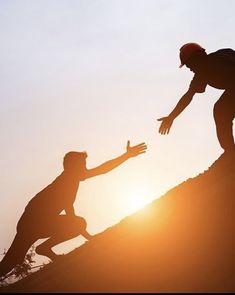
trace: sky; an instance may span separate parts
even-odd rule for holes
[[[164,137],[158,133],[159,123],[156,119],[168,115],[185,92],[192,78],[192,72],[185,68],[179,69],[179,47],[188,42],[198,42],[210,53],[221,48],[235,48],[234,27],[235,2],[231,0],[48,0],[0,0],[0,106],[1,162],[2,168],[0,172],[1,190],[0,198],[1,202],[0,252],[9,247],[15,234],[17,222],[29,200],[37,193],[49,184],[61,173],[64,154],[71,150],[88,152],[87,167],[92,168],[125,152],[127,139],[134,145],[144,141],[148,146],[148,151],[136,158],[132,158],[110,173],[90,179],[81,183],[74,206],[77,214],[86,218],[88,232],[95,234],[117,223],[143,205],[161,196],[176,185],[205,171],[223,152],[217,140],[213,118],[213,105],[223,92],[208,86],[205,93],[196,95],[186,110],[176,119],[169,135]],[[57,253],[63,253],[76,247],[86,240],[80,237],[54,248]]]

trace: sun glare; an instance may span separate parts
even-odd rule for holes
[[[138,196],[135,196],[131,197],[128,201],[127,207],[126,209],[131,213],[132,213],[139,210],[145,206],[148,202],[149,201],[145,199],[147,198],[142,197],[137,195]]]
[[[154,197],[151,198],[151,194],[149,190],[140,189],[136,189],[134,190],[130,190],[125,192],[126,198],[125,207],[125,211],[129,214],[133,213],[143,208],[144,207],[154,199]]]
[[[145,181],[141,178],[141,182],[137,180],[131,178],[127,180],[126,176],[121,176],[118,181],[118,183],[115,182],[111,189],[115,191],[115,199],[117,199],[118,209],[116,206],[115,208],[121,215],[122,217],[130,215],[138,211],[162,195],[161,191],[157,188],[155,184],[147,180]],[[122,182],[122,185],[117,185]],[[111,181],[109,185],[112,185]]]

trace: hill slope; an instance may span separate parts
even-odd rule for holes
[[[163,196],[136,213],[126,218],[118,224],[95,236],[93,240],[76,249],[57,262],[50,264],[43,269],[25,279],[0,290],[6,292],[235,292],[235,154],[232,155],[222,155],[208,170],[194,178],[186,181],[172,189]]]

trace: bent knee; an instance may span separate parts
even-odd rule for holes
[[[228,118],[229,117],[229,113],[230,113],[229,107],[228,105],[224,105],[224,104],[220,102],[222,101],[217,101],[214,106],[213,113],[213,114],[215,121],[220,121]]]
[[[213,111],[214,118],[216,119],[220,117],[222,112],[222,107],[220,101],[217,101],[214,106]]]
[[[83,230],[86,229],[87,225],[87,224],[86,220],[82,217],[78,216],[76,216],[75,222],[75,226],[78,227],[78,228]]]
[[[215,103],[213,111],[214,117],[216,119],[227,117],[231,118],[234,117],[235,110],[235,106],[234,93],[229,92],[225,91],[216,103]]]

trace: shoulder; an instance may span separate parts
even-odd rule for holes
[[[222,48],[224,49],[220,49],[214,52],[208,54],[209,59],[210,58],[219,57],[227,57],[225,56],[229,57],[234,56],[235,58],[235,51],[233,49],[229,48]]]
[[[209,54],[208,57],[208,65],[213,68],[214,67],[216,67],[216,69],[224,69],[222,70],[229,69],[234,69],[235,65],[235,52],[233,49],[229,48],[223,48],[225,49],[216,50],[218,51]]]

